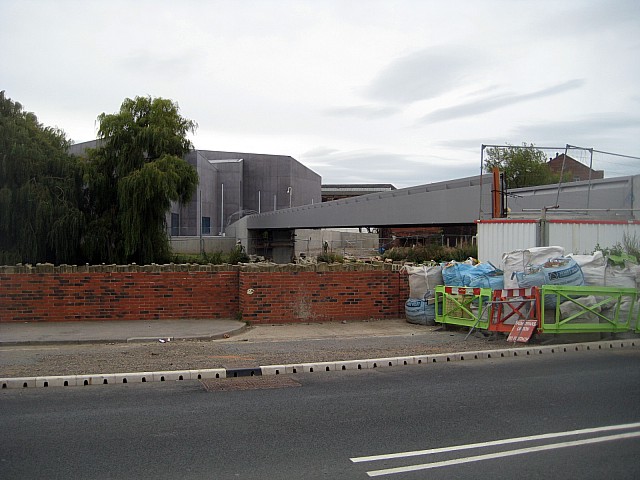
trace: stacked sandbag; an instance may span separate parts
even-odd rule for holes
[[[620,315],[629,315],[632,308],[631,317],[631,323],[630,328],[634,331],[639,316],[640,306],[640,294],[639,297],[635,302],[628,300],[623,301],[620,306]],[[640,293],[640,265],[638,265],[629,261],[625,261],[625,269],[631,274],[635,276],[636,285],[635,287]]]
[[[425,325],[435,325],[435,286],[443,284],[442,269],[440,265],[422,266],[406,266],[402,268],[409,276],[409,285],[410,291],[409,298],[405,303],[405,317],[409,323]]]
[[[453,261],[442,264],[442,274],[445,286],[456,286],[478,288],[503,289],[503,272],[497,269],[490,263],[474,263],[471,261],[460,262]]]
[[[548,247],[534,247],[526,249],[516,250],[503,254],[502,259],[502,269],[504,273],[504,288],[511,289],[519,287],[515,274],[517,272],[523,272],[530,265],[539,265],[553,258],[563,257],[565,253],[564,247],[558,246],[550,246]]]
[[[639,289],[640,273],[640,266],[627,261],[624,262],[624,266],[611,265],[601,251],[597,251],[590,255],[569,255],[579,263],[583,271],[586,286],[600,286]],[[624,297],[619,306],[618,317],[624,321],[631,315],[632,323],[631,327],[635,329],[635,320],[638,315],[638,307],[640,303],[628,297]],[[605,317],[612,318],[615,314],[615,309],[618,308],[617,304],[613,304],[603,305],[602,312]],[[596,296],[596,301],[601,302],[605,298]]]
[[[517,281],[518,287],[523,288],[546,285],[559,285],[580,286],[584,285],[584,276],[580,267],[577,262],[570,257],[558,257],[537,265],[527,265],[524,271],[515,273]]]
[[[604,286],[610,287],[627,288],[637,289],[637,270],[627,267],[607,266],[604,278]]]
[[[629,262],[625,262],[625,266],[616,266],[608,265],[605,272],[604,285],[608,287],[627,288],[638,289],[638,282],[640,279],[640,267]],[[620,304],[618,314],[618,318],[623,321],[630,317],[631,319],[631,328],[635,329],[638,316],[638,310],[640,307],[640,301],[631,299],[628,296],[623,298]],[[614,305],[605,310],[610,319],[614,314],[613,310],[617,307]]]
[[[580,267],[576,261],[570,257],[560,257],[551,259],[541,264],[533,264],[527,265],[523,271],[514,273],[517,280],[518,287],[522,288],[539,287],[543,285],[553,285],[584,286],[584,276]],[[544,301],[546,308],[555,308],[556,304],[556,295],[547,295]]]
[[[600,321],[600,317],[596,314],[601,312],[601,306],[598,305],[599,299],[592,295],[578,298],[577,297],[576,302],[570,301],[565,301],[560,304],[560,318],[564,320],[576,316],[572,319],[584,324],[598,324]],[[583,307],[588,307],[588,309]]]
[[[601,251],[597,251],[590,255],[580,255],[570,254],[566,257],[573,258],[580,267],[583,274],[585,286],[605,286],[605,273],[607,269],[607,260]]]
[[[563,247],[552,246],[532,248],[505,253],[502,258],[503,263],[505,288],[517,288],[540,287],[547,284],[554,285],[630,288],[640,290],[640,266],[625,261],[625,266],[612,265],[600,250],[590,255],[582,255],[570,254],[565,257]],[[630,297],[624,297],[620,305],[616,302],[603,303],[607,296],[585,295],[579,298],[572,295],[573,300],[564,300],[559,307],[560,318],[564,320],[571,318],[579,323],[592,323],[607,322],[606,318],[611,319],[617,314],[620,319],[625,321],[631,315],[631,327],[635,329],[635,322],[638,315],[639,303]],[[545,308],[553,310],[556,306],[557,295],[547,295],[544,300]]]

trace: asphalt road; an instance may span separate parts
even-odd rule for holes
[[[369,370],[211,380],[207,383],[195,382],[136,384],[66,388],[4,390],[0,392],[0,474],[1,478],[94,479],[102,478],[271,479],[363,479],[372,476],[395,479],[574,478],[589,479],[640,478],[640,424],[640,351],[633,348],[610,351],[575,352],[570,355],[507,358]],[[422,451],[420,455],[375,459],[361,457]],[[387,471],[419,464],[417,471]]]

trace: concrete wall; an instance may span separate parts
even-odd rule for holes
[[[179,235],[199,236],[200,232],[202,217],[209,217],[211,235],[227,234],[227,227],[244,215],[259,212],[274,212],[294,206],[321,202],[321,180],[320,176],[289,156],[267,155],[236,152],[225,152],[198,150],[188,154],[185,159],[198,170],[200,181],[197,192],[189,203],[185,205],[174,203],[167,217],[167,224],[171,233],[171,213],[178,214],[180,221]]]
[[[242,187],[243,183],[243,161],[239,159],[216,160],[212,162],[200,151],[194,151],[185,156],[186,160],[197,169],[199,177],[199,183],[196,193],[189,203],[185,204],[173,203],[167,218],[167,224],[171,235],[171,213],[178,213],[180,225],[179,235],[200,236],[203,217],[209,217],[210,232],[202,232],[206,235],[219,235],[224,232],[228,223],[238,218],[237,214],[243,209]]]
[[[173,253],[186,254],[199,254],[203,252],[211,254],[211,253],[222,252],[227,253],[232,251],[237,243],[235,237],[205,236],[201,238],[196,236],[191,237],[182,236],[180,237],[171,237],[170,243]]]
[[[291,205],[296,206],[321,202],[321,177],[317,174],[290,156],[257,154],[238,152],[222,152],[201,150],[201,154],[209,160],[218,160],[232,158],[242,159],[244,166],[242,190],[242,208],[259,212],[273,212],[275,203],[275,210],[289,209],[290,199],[287,190],[291,186]]]
[[[327,242],[329,252],[343,255],[347,254],[357,257],[369,257],[377,254],[379,246],[379,239],[378,234],[368,233],[349,232],[323,229],[300,229],[295,231],[295,254],[298,258],[302,252],[308,257],[314,257],[323,253],[323,248],[324,242]]]
[[[173,203],[167,216],[168,231],[171,236],[199,236],[201,232],[201,217],[209,217],[210,230],[208,234],[218,235],[221,229],[221,178],[219,170],[210,164],[205,157],[195,150],[185,156],[185,160],[197,169],[199,178],[199,184],[192,200],[188,204]],[[179,223],[178,232],[172,231],[171,213],[179,215]]]

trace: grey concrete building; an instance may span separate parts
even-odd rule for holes
[[[248,214],[266,213],[298,206],[321,203],[321,177],[290,156],[259,154],[252,153],[194,150],[185,156],[185,160],[197,169],[200,181],[196,194],[188,204],[173,204],[168,216],[169,235],[174,236],[226,235],[227,226]]]
[[[173,203],[167,215],[167,232],[170,237],[195,237],[226,236],[227,226],[248,214],[273,212],[294,207],[321,203],[321,176],[290,156],[236,152],[230,152],[203,150],[194,150],[185,155],[185,160],[195,167],[199,176],[199,184],[195,195],[188,204]],[[69,149],[70,154],[82,156],[88,148],[97,148],[98,140],[73,144]],[[224,242],[223,250],[228,249],[228,245]],[[196,247],[196,253],[202,247]]]

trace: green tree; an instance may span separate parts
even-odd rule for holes
[[[166,215],[172,201],[187,202],[196,190],[198,180],[197,171],[181,157],[193,147],[186,136],[197,128],[196,122],[181,117],[177,103],[161,98],[137,97],[133,99],[125,99],[118,113],[98,115],[99,135],[98,148],[89,152],[89,161],[85,179],[89,191],[87,209],[90,220],[84,242],[85,252],[91,261],[106,261],[116,263],[137,262],[142,264],[167,260],[171,255],[166,229]]]
[[[490,172],[496,166],[504,175],[507,188],[516,188],[549,184],[558,182],[559,176],[551,171],[547,163],[546,155],[542,150],[536,149],[533,144],[529,145],[523,143],[523,148],[513,146],[488,148],[486,152],[485,167],[485,171]]]
[[[84,217],[80,209],[82,172],[79,160],[69,156],[66,152],[70,144],[62,130],[41,125],[34,113],[24,111],[22,105],[6,97],[4,90],[0,94],[0,264],[48,262],[55,263],[76,263],[79,259],[79,247],[84,225]]]

